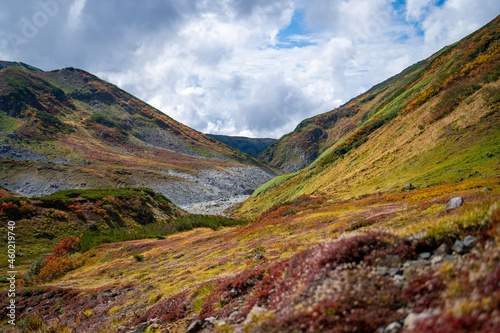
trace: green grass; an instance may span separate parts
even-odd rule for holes
[[[106,231],[85,230],[81,233],[80,242],[78,246],[78,251],[85,252],[101,244],[143,239],[160,239],[172,234],[184,231],[188,231],[197,228],[209,228],[213,230],[217,230],[223,227],[241,226],[249,223],[245,220],[228,218],[220,216],[199,215],[195,214],[188,214],[172,220],[165,223],[161,222],[144,225],[131,229],[114,229]]]
[[[273,178],[273,179],[257,188],[252,195],[254,197],[258,196],[259,194],[263,193],[276,186],[280,185],[297,174],[298,173],[289,173],[291,174],[287,174]]]

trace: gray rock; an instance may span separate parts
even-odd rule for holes
[[[124,326],[120,326],[116,329],[119,331],[122,331],[126,329],[126,327]]]
[[[431,257],[431,253],[429,252],[424,252],[420,254],[419,257],[421,259],[426,260],[430,258]]]
[[[234,288],[232,288],[230,292],[231,297],[233,297],[233,298],[238,296],[239,294],[238,290]]]
[[[477,238],[473,236],[469,235],[470,236],[466,236],[462,241],[465,247],[469,248],[470,247],[477,241]]]
[[[147,322],[143,322],[138,325],[137,326],[133,331],[131,329],[131,332],[136,333],[143,333],[148,327],[148,326]]]
[[[441,256],[435,256],[431,259],[431,263],[434,264],[436,264],[441,262],[443,261],[443,257]]]
[[[489,157],[493,157],[494,155],[490,153],[487,153],[486,156]]]
[[[197,319],[191,323],[188,327],[186,331],[186,333],[195,333],[201,331],[203,327],[204,321],[201,319]]]
[[[432,314],[423,312],[421,313],[415,313],[411,312],[405,319],[403,324],[404,328],[410,331],[414,330],[416,328],[418,321],[424,319],[428,318],[432,316]]]
[[[405,278],[403,275],[397,274],[394,276],[394,280],[397,281],[403,281]]]
[[[262,254],[258,254],[254,256],[254,259],[263,259],[264,258]]]
[[[458,240],[456,240],[452,248],[453,251],[460,254],[464,252],[464,245],[462,241]]]
[[[445,243],[443,243],[434,251],[434,255],[436,256],[440,256],[442,257],[446,255],[450,252],[449,246]]]
[[[387,267],[379,267],[376,272],[379,275],[383,276],[387,275],[389,271]]]
[[[26,309],[26,313],[28,313],[32,311],[33,311],[33,307],[29,307]]]
[[[414,189],[414,186],[410,183],[408,183],[405,187],[406,190],[409,190]]]
[[[402,325],[398,322],[394,322],[390,324],[385,328],[384,333],[395,333],[400,331],[402,327]]]
[[[445,208],[447,210],[451,210],[455,209],[459,207],[463,204],[463,200],[462,197],[454,197],[448,202]]]

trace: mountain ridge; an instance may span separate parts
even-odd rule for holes
[[[3,186],[24,195],[37,196],[49,194],[58,189],[88,188],[120,186],[149,186],[172,199],[175,203],[183,205],[232,197],[244,194],[256,188],[263,179],[270,179],[281,172],[176,121],[114,85],[110,84],[83,70],[69,68],[45,72],[22,63],[0,62],[0,116],[2,123],[0,134],[0,155],[4,157],[1,161],[8,173],[3,177]],[[236,185],[231,188],[223,184],[229,179],[233,179]],[[17,165],[12,160],[27,161]]]

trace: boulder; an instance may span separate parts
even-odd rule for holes
[[[455,209],[459,207],[463,204],[463,200],[462,197],[454,197],[448,202],[445,208],[447,210],[451,210]]]

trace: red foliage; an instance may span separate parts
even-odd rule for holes
[[[175,321],[182,318],[186,315],[187,311],[187,307],[189,299],[190,290],[188,289],[165,300],[156,304],[145,312],[145,313],[138,317],[133,321],[132,325],[136,325],[154,318],[158,318],[165,322],[170,322]]]
[[[444,302],[441,296],[441,292],[445,287],[441,276],[437,274],[426,274],[415,277],[403,290],[403,294],[406,299],[414,304],[413,311],[417,313],[421,312],[430,307],[440,305]]]

